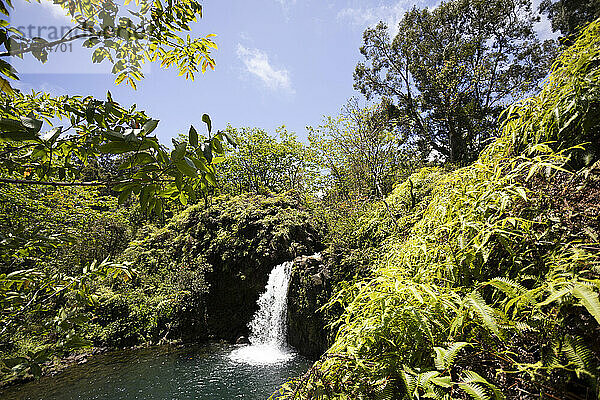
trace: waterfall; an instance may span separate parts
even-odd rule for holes
[[[292,271],[293,261],[288,261],[276,266],[272,271],[269,276],[265,291],[258,299],[258,309],[249,325],[251,332],[249,338],[251,345],[234,350],[230,355],[231,360],[255,364],[266,364],[286,361],[292,356],[292,352],[287,348],[286,339],[287,293]]]
[[[276,266],[272,271],[269,276],[265,292],[260,297],[257,303],[259,307],[250,324],[251,333],[249,339],[253,345],[269,345],[281,348],[285,346],[286,342],[286,337],[287,295],[293,262],[289,261]]]

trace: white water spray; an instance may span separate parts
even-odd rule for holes
[[[230,355],[231,360],[253,364],[270,364],[285,361],[293,356],[286,344],[287,295],[293,263],[289,261],[276,266],[272,271],[269,276],[265,291],[258,300],[258,310],[255,314],[250,324],[251,333],[249,338],[251,345],[234,350]]]

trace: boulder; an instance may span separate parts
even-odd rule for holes
[[[313,359],[318,359],[327,349],[329,344],[326,315],[320,309],[328,300],[332,292],[332,283],[330,271],[324,264],[320,253],[312,256],[303,256],[295,258],[288,294],[288,302],[287,322],[288,332],[287,337],[288,343],[296,349],[301,355]]]

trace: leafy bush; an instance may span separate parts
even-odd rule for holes
[[[330,302],[330,308],[340,303],[345,311],[337,323],[339,333],[329,351],[303,378],[291,382],[282,389],[283,398],[466,398],[483,399],[585,396],[592,390],[598,395],[600,312],[600,259],[598,244],[600,200],[599,158],[600,52],[600,21],[595,21],[559,59],[539,96],[516,103],[504,113],[503,135],[483,153],[474,165],[444,174],[426,169],[398,187],[387,199],[389,206],[374,209],[371,222],[362,224],[369,237],[385,237],[378,247],[382,254],[375,259],[373,276],[343,288]],[[425,182],[424,201],[417,201],[414,182]]]

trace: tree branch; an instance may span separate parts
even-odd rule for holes
[[[47,42],[43,44],[38,44],[32,45],[23,49],[15,51],[8,51],[0,53],[0,57],[16,56],[31,52],[34,50],[44,48],[53,47],[60,44],[65,43],[82,38],[97,37],[101,35],[97,33],[92,34],[88,33],[86,34],[81,34],[72,36],[68,38],[62,38],[52,42]]]
[[[106,186],[111,187],[119,184],[130,183],[156,182],[156,180],[133,179],[121,181],[101,181],[79,182],[67,182],[61,181],[57,182],[49,181],[37,181],[21,179],[4,178],[0,178],[0,183],[4,183],[22,185],[54,186],[57,187],[91,187]],[[170,182],[174,180],[165,179],[167,180],[159,180],[162,182]]]

